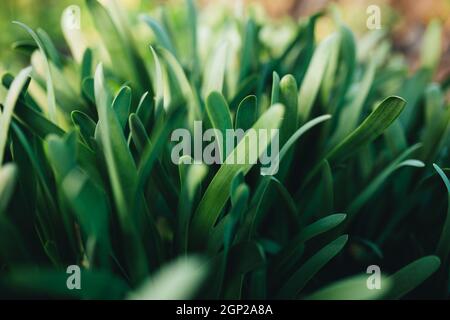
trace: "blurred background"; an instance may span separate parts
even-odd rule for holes
[[[410,68],[414,69],[417,64],[419,53],[419,45],[427,24],[433,19],[439,20],[442,24],[444,31],[443,35],[442,58],[437,75],[438,80],[445,78],[450,72],[450,0],[342,0],[336,1],[320,0],[198,0],[198,4],[202,7],[206,7],[211,3],[221,2],[235,11],[245,10],[246,6],[261,8],[276,21],[292,17],[297,18],[309,15],[327,6],[332,2],[338,4],[341,10],[343,18],[358,37],[369,31],[366,25],[368,15],[365,11],[369,5],[378,5],[381,10],[381,27],[390,32],[394,49],[406,54]],[[67,52],[66,46],[60,25],[60,18],[64,8],[70,5],[78,5],[81,10],[81,29],[95,40],[96,32],[89,32],[92,27],[91,17],[87,12],[84,0],[2,0],[0,6],[0,26],[2,33],[0,40],[0,73],[17,70],[23,64],[27,62],[27,56],[14,51],[14,43],[18,40],[30,40],[27,34],[20,28],[10,22],[17,20],[25,23],[34,29],[39,28],[45,29],[60,50]],[[182,5],[183,1],[175,0],[116,0],[127,9],[132,19],[137,18],[134,13],[151,11],[161,4],[169,1],[178,2]],[[318,24],[318,35],[327,32],[326,20]]]

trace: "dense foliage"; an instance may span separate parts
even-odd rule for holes
[[[371,31],[358,41],[341,19],[335,6],[301,21],[273,22],[256,12],[241,18],[223,9],[198,13],[191,0],[180,6],[165,7],[156,14],[139,16],[139,25],[133,25],[118,7],[104,7],[95,0],[86,1],[102,43],[87,45],[78,29],[64,29],[71,55],[60,53],[42,28],[35,31],[20,22],[15,23],[28,32],[33,41],[14,46],[30,57],[31,65],[15,75],[4,74],[1,81],[8,91],[0,116],[0,297],[148,298],[312,298],[446,298],[448,294],[448,257],[450,249],[450,220],[447,211],[450,188],[445,167],[449,162],[448,144],[450,111],[445,100],[446,85],[431,82],[440,57],[440,25],[433,21],[426,31],[419,69],[410,74],[405,58],[391,51],[390,39],[384,31]],[[280,170],[275,176],[261,175],[258,165],[236,165],[174,164],[171,160],[171,132],[178,127],[192,130],[193,120],[203,120],[205,125],[219,129],[280,128]],[[367,290],[367,266],[378,265],[383,273],[381,290]],[[80,265],[82,290],[69,290],[66,285],[68,265]],[[326,17],[332,21],[334,32],[321,40],[316,33],[316,24]]]

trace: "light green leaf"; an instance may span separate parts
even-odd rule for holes
[[[56,123],[57,118],[56,109],[56,103],[52,77],[51,73],[50,62],[49,62],[46,54],[45,47],[38,35],[30,28],[26,25],[18,21],[14,21],[12,22],[18,25],[27,31],[31,36],[38,46],[43,57],[46,69],[46,80],[47,98],[49,117],[51,121]]]
[[[430,22],[425,32],[421,49],[421,65],[425,68],[427,68],[434,71],[440,62],[442,45],[441,41],[442,33],[442,27],[440,22],[436,19]]]
[[[271,105],[273,105],[280,102],[280,78],[277,72],[273,72],[272,88],[271,95]]]
[[[163,72],[159,58],[157,54],[152,46],[150,46],[150,48],[152,55],[153,62],[155,69],[155,78],[153,82],[154,82],[155,97],[156,106],[159,107],[159,105],[163,106],[164,102],[164,85]]]
[[[336,282],[322,288],[310,295],[306,297],[306,300],[375,300],[384,298],[384,294],[388,291],[392,284],[389,278],[383,277],[381,279],[382,286],[380,290],[372,290],[368,289],[367,284],[368,274],[357,275]]]
[[[116,25],[109,11],[96,0],[87,0],[86,4],[92,16],[93,21],[109,54],[114,70],[121,76],[128,80],[132,81],[134,85],[139,86],[146,89],[150,88],[150,83],[145,65],[136,49],[130,32],[124,24]],[[117,10],[115,7],[113,10]]]
[[[55,176],[58,181],[62,181],[69,171],[71,171],[76,165],[77,143],[77,137],[75,133],[71,132],[62,137],[57,136],[52,134],[47,136],[44,145],[47,157],[49,161],[52,166]]]
[[[7,276],[6,283],[23,292],[27,292],[39,296],[43,294],[56,298],[66,297],[64,298],[91,299],[123,299],[128,289],[127,284],[121,279],[109,273],[101,271],[94,271],[82,269],[80,274],[81,280],[81,290],[68,290],[67,284],[68,274],[63,271],[58,271],[51,269],[21,268],[15,270]]]
[[[321,249],[303,264],[286,282],[279,291],[277,295],[278,298],[296,298],[311,278],[325,265],[341,251],[347,242],[348,238],[348,235],[343,235],[330,243]]]
[[[0,167],[0,214],[3,213],[6,208],[13,193],[15,187],[17,175],[17,166],[13,163],[8,163]]]
[[[11,85],[9,89],[4,103],[3,112],[0,112],[0,166],[3,162],[5,149],[7,144],[8,132],[14,109],[21,93],[26,83],[31,72],[31,66],[21,70],[18,75],[14,80]]]
[[[238,107],[236,115],[235,125],[235,129],[241,129],[245,131],[251,128],[254,123],[256,122],[257,118],[257,97],[253,95],[249,95],[242,100]]]
[[[220,158],[223,162],[227,155],[227,151],[225,147],[226,144],[225,139],[227,130],[233,129],[232,121],[230,112],[229,107],[223,95],[216,91],[214,91],[208,95],[206,102],[206,110],[213,127],[221,132],[222,138],[221,138],[216,135],[216,140],[219,144]],[[219,142],[221,141],[225,142],[222,144]]]
[[[191,218],[194,199],[198,189],[201,187],[201,183],[204,179],[208,171],[208,167],[204,165],[199,165],[193,164],[188,166],[184,174],[179,174],[183,176],[179,201],[178,210],[179,215],[178,220],[178,229],[177,238],[179,241],[179,247],[182,252],[186,253],[188,244],[189,224]],[[186,165],[180,164],[180,168]],[[181,164],[184,159],[180,159]]]
[[[224,84],[225,76],[225,72],[227,64],[227,59],[228,45],[225,41],[216,49],[211,57],[211,60],[205,65],[203,85],[203,96],[207,97],[212,91],[216,91],[222,93]]]
[[[151,278],[147,280],[136,290],[128,295],[128,299],[135,300],[172,300],[189,299],[193,298],[197,290],[205,278],[208,269],[203,260],[195,256],[186,256],[175,260],[164,266]]]

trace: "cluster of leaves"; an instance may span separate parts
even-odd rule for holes
[[[104,7],[95,0],[86,1],[105,50],[91,49],[81,42],[81,30],[65,30],[72,57],[61,55],[43,29],[34,30],[17,22],[34,39],[35,45],[14,46],[30,54],[31,64],[15,76],[6,73],[1,81],[9,91],[0,111],[0,296],[99,298],[268,298],[347,299],[400,298],[408,294],[421,297],[447,297],[450,242],[450,211],[446,214],[450,182],[437,163],[448,163],[449,109],[443,97],[447,86],[430,82],[440,56],[440,24],[432,22],[425,36],[420,69],[410,76],[403,58],[391,53],[389,38],[382,32],[371,32],[357,44],[335,7],[287,25],[290,35],[282,46],[262,34],[276,36],[280,26],[258,16],[236,17],[225,11],[212,22],[198,14],[192,0],[180,6],[162,8],[158,17],[140,15],[140,23],[150,29],[153,39],[136,39],[136,31],[116,6]],[[219,130],[259,128],[280,130],[280,170],[275,176],[261,175],[257,164],[172,164],[170,134],[176,128],[192,129],[194,119]],[[384,274],[381,290],[367,290],[365,269],[373,263],[380,266]],[[82,266],[82,290],[67,290],[67,265]],[[336,31],[318,42],[315,32],[317,22],[325,15],[332,17]],[[242,141],[231,154],[253,151]]]

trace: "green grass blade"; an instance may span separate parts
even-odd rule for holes
[[[309,259],[288,279],[277,295],[278,298],[290,298],[290,299],[298,297],[301,291],[316,273],[322,268],[343,249],[348,239],[348,235],[343,235],[322,248]]]
[[[187,165],[188,167],[184,175],[182,183],[178,209],[179,217],[177,231],[178,229],[177,237],[179,244],[180,251],[183,253],[187,252],[189,229],[189,223],[191,218],[194,199],[198,189],[201,187],[201,183],[206,176],[209,167],[202,165],[197,165]]]
[[[346,214],[334,214],[323,218],[303,228],[282,250],[278,255],[275,263],[272,269],[275,273],[285,274],[299,261],[302,255],[305,242],[317,236],[325,233],[341,224],[346,218]]]
[[[94,271],[82,269],[80,274],[81,280],[81,290],[68,290],[67,281],[69,275],[65,272],[51,269],[19,268],[7,275],[6,283],[24,292],[32,293],[37,296],[48,295],[54,298],[58,298],[63,297],[67,299],[123,299],[129,289],[127,285],[124,281],[109,273],[101,271]]]
[[[48,159],[52,167],[55,174],[55,178],[60,182],[67,174],[70,171],[76,166],[77,142],[77,137],[75,133],[71,132],[62,137],[55,135],[49,135],[46,137],[44,146],[46,153]]]
[[[336,85],[336,72],[338,68],[339,64],[338,65],[339,59],[339,51],[341,44],[341,38],[339,37],[333,44],[330,49],[329,53],[328,62],[325,70],[323,76],[323,80],[320,89],[320,97],[323,104],[326,105],[330,103],[330,98],[335,85]]]
[[[339,118],[339,120],[336,133],[334,135],[330,144],[333,145],[340,141],[346,136],[353,130],[357,127],[358,121],[361,114],[362,114],[364,103],[366,100],[368,95],[374,78],[376,66],[375,64],[375,60],[372,60],[367,69],[362,80],[361,81],[357,95],[353,100],[351,104],[344,108]]]
[[[112,106],[115,112],[120,125],[121,125],[122,129],[124,129],[126,125],[130,111],[132,94],[131,95],[131,90],[128,86],[123,86],[119,91],[114,99],[112,103]]]
[[[214,177],[204,194],[193,217],[191,228],[191,240],[194,247],[202,246],[202,244],[211,231],[221,211],[229,197],[229,193],[223,190],[230,190],[231,183],[233,178],[237,172],[242,171],[245,175],[251,168],[253,164],[237,164],[231,165],[224,163]],[[260,117],[253,127],[256,131],[261,128],[268,129],[275,129],[280,125],[284,110],[282,105],[274,105]],[[246,135],[234,150],[228,157],[235,157],[236,154],[247,154],[251,151],[246,148]],[[270,141],[259,141],[259,153],[264,152]],[[254,149],[257,146],[249,146]]]
[[[163,48],[157,48],[157,52],[163,59],[166,65],[166,68],[170,78],[172,79],[172,83],[171,94],[174,100],[178,99],[185,98],[188,104],[189,120],[192,124],[195,119],[200,119],[202,114],[192,87],[191,86],[182,67],[175,57],[167,50]]]
[[[295,78],[291,75],[286,75],[281,79],[280,84],[280,101],[286,108],[283,122],[281,127],[280,134],[280,144],[283,145],[295,131],[297,129],[297,125],[298,99],[298,91],[297,84]]]
[[[440,22],[436,19],[430,22],[425,32],[421,49],[421,54],[420,58],[422,67],[426,68],[430,70],[434,71],[438,65],[440,61],[441,55],[442,40],[441,42],[442,34],[442,27]]]
[[[14,109],[21,93],[28,79],[31,72],[31,66],[21,70],[18,75],[14,80],[11,85],[9,89],[4,103],[3,112],[0,112],[0,165],[3,163],[5,150],[7,143],[9,126],[13,115]]]
[[[129,118],[129,125],[130,129],[131,137],[137,150],[140,155],[149,143],[150,145],[150,140],[148,136],[144,126],[139,117],[135,114],[131,114]]]
[[[216,141],[224,141],[224,143],[219,145],[220,158],[222,161],[226,158],[228,150],[226,150],[225,143],[226,131],[234,128],[233,127],[230,111],[229,107],[223,95],[216,91],[214,91],[208,95],[206,102],[206,110],[209,118],[212,124],[213,128],[217,129],[221,133],[222,139],[216,135]]]
[[[41,41],[47,55],[49,59],[58,69],[62,69],[63,65],[62,58],[56,48],[54,44],[48,34],[42,29],[37,29],[37,31],[36,32]]]
[[[383,299],[385,294],[392,285],[389,278],[383,277],[381,279],[382,286],[380,290],[370,290],[367,286],[367,281],[368,275],[364,274],[351,277],[338,281],[318,290],[305,298],[307,300],[370,300]]]
[[[96,124],[89,116],[84,113],[80,111],[76,110],[71,113],[72,122],[73,122],[76,127],[78,127],[80,134],[86,145],[92,147],[92,139],[94,138],[95,132]]]
[[[447,191],[447,202],[448,200],[447,208],[447,212],[444,225],[441,234],[436,250],[436,253],[440,258],[443,264],[447,263],[448,256],[450,252],[450,182],[448,178],[441,168],[437,164],[433,164],[434,169],[435,169],[443,181]]]
[[[109,266],[109,257],[111,248],[108,228],[109,224],[108,222],[110,218],[108,200],[104,190],[94,184],[90,178],[82,171],[78,169],[74,169],[67,174],[62,182],[62,188],[64,193],[67,198],[71,208],[74,212],[78,220],[83,231],[88,235],[88,239],[93,242],[100,252],[94,250],[96,257],[98,254],[100,261],[96,263],[95,257],[87,257],[91,260],[90,263],[104,267]]]
[[[212,91],[216,91],[222,93],[224,88],[225,74],[227,63],[228,44],[225,42],[218,47],[215,51],[211,59],[205,67],[204,76],[203,96],[207,97]]]
[[[82,85],[83,80],[87,78],[92,76],[93,56],[92,50],[88,47],[83,54],[83,56],[81,64],[81,72],[80,77],[81,83]]]
[[[392,283],[392,287],[389,291],[384,298],[387,299],[399,299],[421,284],[427,279],[434,273],[436,272],[441,264],[440,259],[436,256],[426,256],[415,261],[409,264],[389,277],[388,280]]]
[[[152,46],[150,46],[150,48],[152,55],[153,62],[155,69],[154,89],[155,93],[155,99],[156,105],[157,107],[160,103],[163,104],[164,100],[164,87],[163,72],[161,64],[159,58],[157,54]]]
[[[238,107],[236,115],[235,125],[235,129],[241,129],[245,131],[251,128],[254,123],[256,122],[257,118],[257,97],[253,95],[249,95],[242,100]]]
[[[154,19],[147,15],[143,14],[139,18],[150,27],[155,35],[160,45],[167,49],[173,55],[176,57],[178,56],[175,48],[169,35],[163,27]]]
[[[391,175],[397,170],[401,168],[406,166],[417,167],[423,167],[426,165],[424,163],[418,160],[411,159],[409,160],[404,160],[414,152],[422,145],[416,144],[406,150],[399,156],[376,177],[372,181],[368,186],[364,188],[362,192],[355,198],[349,206],[347,210],[349,217],[350,222],[358,212],[363,206],[373,195],[376,191],[380,189],[383,184],[388,178]]]
[[[399,97],[391,96],[382,101],[370,115],[364,120],[362,124],[346,137],[346,139],[332,149],[325,158],[331,163],[336,163],[337,161],[341,161],[347,158],[360,147],[371,142],[384,132],[385,129],[388,128],[393,121],[398,118],[406,103],[403,99]]]
[[[122,219],[128,219],[126,218],[132,211],[132,204],[128,199],[134,199],[135,195],[137,177],[134,162],[128,148],[117,118],[111,106],[109,98],[104,85],[103,69],[101,63],[97,68],[95,75],[95,94],[99,117],[99,127],[101,140],[110,177],[116,205]],[[126,170],[120,169],[125,167]]]
[[[128,30],[127,26],[122,23],[120,26],[116,24],[107,9],[96,0],[87,0],[86,3],[95,25],[109,54],[113,66],[117,73],[126,79],[132,81],[133,85],[137,86],[146,90],[150,89],[150,83],[145,65],[136,49],[132,38],[132,34]],[[117,11],[117,8],[112,9]]]
[[[194,80],[194,84],[198,80],[197,77],[200,76],[200,65],[198,49],[198,39],[197,35],[198,31],[197,23],[198,23],[197,13],[197,9],[194,0],[186,0],[187,14],[187,19],[189,34],[190,42],[189,40],[190,46],[190,51],[191,55],[192,67],[191,67]]]
[[[298,210],[295,202],[289,192],[286,188],[279,180],[272,176],[270,177],[271,181],[275,185],[278,192],[281,196],[288,210],[294,221],[297,221],[299,224]]]
[[[280,102],[280,78],[277,72],[273,72],[272,88],[271,95],[271,105],[273,105]]]
[[[315,52],[300,87],[298,98],[298,114],[300,123],[307,121],[310,115],[312,108],[320,87],[330,55],[330,52],[338,39],[336,34],[335,34],[328,37],[320,43]]]
[[[245,33],[244,38],[243,47],[241,51],[240,63],[239,80],[240,82],[247,78],[251,73],[255,65],[256,59],[254,59],[255,55],[255,51],[257,48],[257,27],[255,21],[251,18],[249,18],[245,27]]]
[[[131,300],[172,300],[189,299],[193,298],[197,290],[205,278],[208,271],[207,265],[199,258],[194,256],[189,256],[177,259],[164,266],[151,278],[147,280],[136,290],[130,293],[127,298]]]
[[[26,25],[20,22],[14,21],[13,23],[17,24],[28,32],[31,36],[38,46],[43,57],[46,69],[46,80],[47,98],[49,117],[52,122],[57,123],[56,105],[55,94],[53,84],[53,79],[52,79],[50,63],[48,60],[45,49],[45,45],[42,42],[38,35],[30,28]]]
[[[139,102],[136,112],[136,114],[146,129],[147,132],[149,132],[154,119],[154,105],[152,101],[152,99],[148,92],[147,92],[142,95],[142,96]]]

